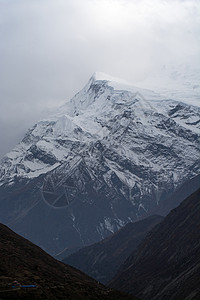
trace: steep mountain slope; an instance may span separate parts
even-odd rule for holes
[[[150,232],[146,238],[132,255],[125,262],[112,282],[111,286],[121,290],[136,294],[143,299],[200,299],[200,293],[200,239],[200,189],[190,196],[178,207],[170,212],[170,214],[157,226]]]
[[[79,271],[56,260],[35,245],[11,231],[8,227],[0,224],[0,254],[1,258],[0,263],[0,299],[53,299],[113,299],[136,299],[111,290],[99,284],[89,277]],[[19,289],[14,290],[8,285],[16,280],[22,284],[36,284],[37,288],[29,288],[29,290]]]
[[[181,103],[171,99],[167,99],[152,91],[137,88],[99,73],[93,75],[87,85],[73,98],[50,117],[37,123],[27,133],[21,143],[2,160],[0,171],[0,220],[22,235],[28,238],[53,254],[57,253],[66,248],[73,248],[91,244],[104,238],[117,230],[129,222],[133,222],[150,214],[160,205],[182,184],[200,173],[200,108]]]
[[[117,232],[105,239],[100,242],[87,247],[81,249],[77,252],[69,256],[62,261],[66,263],[75,267],[104,284],[111,280],[121,265],[128,257],[143,239],[150,230],[163,219],[163,217],[157,216],[153,216],[140,221],[133,223],[129,223],[122,228]]]
[[[174,208],[178,206],[182,201],[193,193],[200,188],[200,175],[198,175],[185,182],[171,195],[161,204],[155,209],[154,213],[157,214],[165,216]]]

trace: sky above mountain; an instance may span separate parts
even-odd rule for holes
[[[54,108],[63,103],[82,88],[94,71],[101,71],[124,79],[130,82],[136,83],[144,80],[157,70],[169,65],[177,66],[186,65],[192,68],[198,66],[200,54],[200,1],[195,0],[78,0],[0,0],[0,123],[0,157],[10,150],[19,140],[27,128]]]

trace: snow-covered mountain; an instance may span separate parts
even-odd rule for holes
[[[21,234],[29,238],[50,252],[55,253],[69,247],[75,247],[88,244],[96,241],[115,231],[127,223],[149,214],[184,182],[194,177],[200,173],[200,108],[183,103],[149,90],[135,87],[122,80],[100,73],[95,73],[84,88],[68,102],[47,119],[40,121],[29,130],[23,139],[1,162],[0,177],[0,219]]]

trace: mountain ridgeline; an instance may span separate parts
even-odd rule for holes
[[[0,221],[52,254],[57,254],[65,249],[77,248],[97,242],[113,233],[129,222],[135,222],[150,215],[160,207],[164,207],[166,214],[174,204],[167,205],[167,200],[180,186],[198,176],[200,172],[200,108],[185,104],[173,99],[168,99],[152,91],[134,87],[98,73],[93,75],[85,87],[69,101],[48,118],[37,123],[28,131],[21,142],[1,160],[0,173]]]

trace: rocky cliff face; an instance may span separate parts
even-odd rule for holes
[[[19,233],[27,237],[54,255],[66,248],[78,247],[93,243],[113,233],[128,222],[135,221],[148,215],[164,202],[170,194],[183,183],[199,174],[200,166],[200,108],[185,104],[171,99],[167,99],[156,93],[148,90],[136,88],[102,74],[94,74],[86,86],[73,98],[50,117],[37,123],[27,133],[22,141],[1,161],[0,178],[0,220],[10,226]]]

